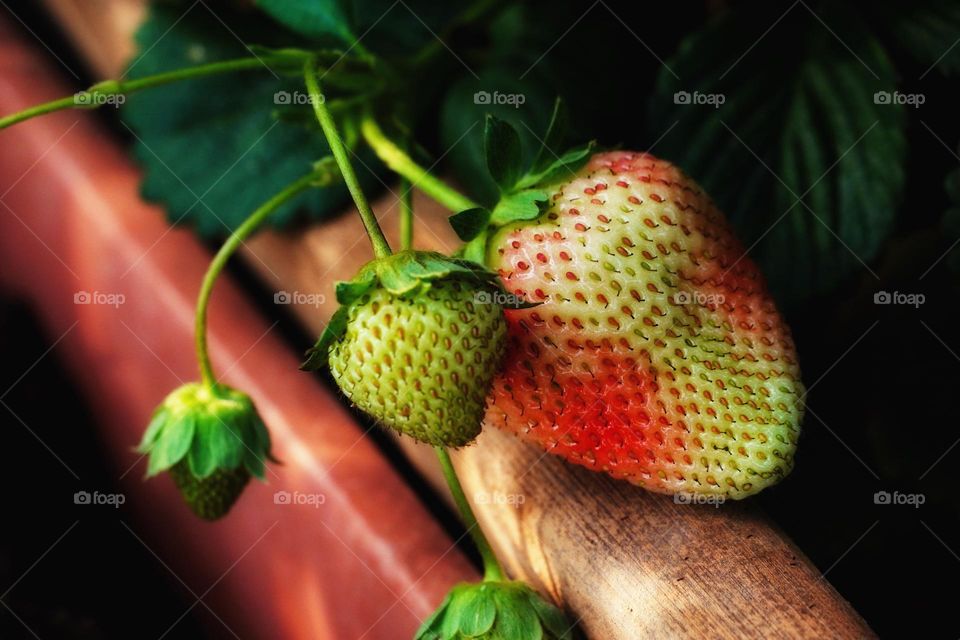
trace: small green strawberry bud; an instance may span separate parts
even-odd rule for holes
[[[137,451],[149,454],[147,477],[151,477],[163,471],[169,471],[189,507],[201,518],[213,520],[224,516],[239,496],[251,475],[263,480],[265,471],[265,460],[271,459],[269,434],[249,396],[237,390],[218,384],[211,387],[198,383],[188,383],[173,391],[156,410]]]
[[[480,432],[488,392],[506,348],[507,330],[495,275],[476,264],[428,252],[404,251],[367,264],[352,281],[337,285],[337,297],[341,305],[303,367],[309,369],[328,365],[340,389],[358,407],[385,426],[436,446],[460,447],[472,441]]]
[[[415,636],[415,640],[459,640],[468,638],[476,640],[572,640],[574,625],[570,624],[560,609],[542,599],[536,592],[524,583],[516,581],[486,581],[479,583],[462,583],[451,589],[443,603],[422,625]]]
[[[250,478],[250,473],[245,467],[241,466],[231,470],[219,469],[206,478],[198,478],[192,472],[187,461],[183,460],[169,469],[169,472],[186,503],[196,515],[206,520],[216,520],[226,515],[244,489]]]

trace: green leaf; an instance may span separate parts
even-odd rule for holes
[[[554,163],[555,159],[562,154],[562,146],[566,137],[569,124],[569,114],[564,102],[558,97],[555,102],[551,118],[538,153],[533,163],[531,173],[541,173]]]
[[[443,637],[441,633],[443,619],[450,602],[454,595],[456,588],[450,590],[442,602],[437,608],[421,625],[415,635],[414,640],[438,640]]]
[[[197,478],[205,478],[221,467],[222,460],[229,455],[235,443],[234,439],[222,422],[209,415],[199,417],[195,419],[196,433],[189,451],[188,456],[191,471]]]
[[[301,1],[279,0],[256,0],[257,5],[286,27],[302,35],[323,41],[331,40],[349,44],[356,42],[356,37],[348,18],[346,3],[336,0],[317,0]]]
[[[162,432],[162,428],[166,425],[168,418],[167,412],[161,406],[154,414],[136,450],[140,453],[147,453]]]
[[[516,130],[508,123],[489,114],[485,119],[484,140],[484,148],[487,166],[489,172],[493,179],[503,192],[509,192],[518,181],[522,170],[522,150],[520,138]]]
[[[152,476],[169,468],[181,460],[190,448],[195,436],[195,421],[191,415],[172,417],[169,413],[165,413],[168,421],[161,431],[160,435],[150,451],[147,476]]]
[[[307,351],[307,360],[300,366],[300,370],[316,370],[327,366],[330,346],[335,342],[345,333],[349,316],[349,306],[340,306],[332,316],[315,345]]]
[[[337,301],[342,305],[347,305],[360,298],[372,288],[377,283],[377,277],[375,269],[362,269],[353,280],[337,282],[335,286],[335,293]]]
[[[732,221],[744,246],[761,266],[778,298],[795,301],[830,289],[865,268],[893,229],[894,215],[903,190],[905,153],[905,114],[903,104],[886,104],[873,98],[878,91],[895,91],[895,72],[883,48],[862,23],[833,4],[818,14],[835,32],[844,33],[843,44],[808,11],[791,11],[768,37],[758,38],[781,15],[774,7],[752,3],[732,11],[685,41],[668,65],[682,81],[665,69],[661,72],[651,106],[653,139],[663,136],[655,152],[677,164],[701,184]],[[756,42],[756,46],[745,53],[742,42]],[[731,31],[750,37],[729,38]]]
[[[923,64],[931,68],[935,67],[947,76],[960,72],[960,5],[954,0],[919,0],[907,3],[881,3],[882,13],[891,33],[907,51]]]
[[[530,588],[528,598],[531,605],[536,612],[542,624],[543,628],[549,632],[551,636],[558,639],[569,640],[573,639],[573,630],[575,625],[572,625],[561,610],[541,597],[541,596]]]
[[[414,53],[430,43],[442,46],[436,34],[442,34],[450,22],[464,9],[461,3],[440,3],[433,0],[406,0],[400,3],[393,0],[256,0],[257,4],[272,17],[293,31],[314,41],[325,44],[336,43],[346,45],[355,51],[367,48],[386,58]]]
[[[268,197],[310,171],[315,160],[331,154],[307,104],[292,104],[304,96],[301,79],[279,77],[266,68],[180,82],[129,96],[120,117],[132,131],[134,152],[144,168],[143,192],[146,198],[164,203],[171,220],[193,225],[202,236],[223,238]],[[141,53],[131,62],[129,76],[139,77],[177,68],[250,55],[250,51],[238,39],[285,47],[299,45],[297,37],[247,13],[218,8],[216,17],[201,4],[184,15],[174,7],[154,3],[149,17],[136,35]],[[271,224],[283,225],[302,215],[318,218],[338,213],[350,197],[344,185],[337,184],[328,188],[310,190],[281,207],[270,219]],[[380,167],[366,155],[356,166],[365,185],[374,185],[374,177],[364,166]]]
[[[471,591],[471,597],[463,603],[460,613],[459,629],[461,633],[470,638],[477,637],[488,632],[492,627],[497,616],[496,604],[491,590],[481,585]]]
[[[530,189],[522,191],[504,195],[497,204],[493,211],[490,221],[493,225],[499,226],[518,220],[532,220],[538,217],[541,212],[540,203],[547,201],[549,196],[546,191],[535,189]]]
[[[479,207],[462,211],[449,217],[449,222],[460,239],[467,242],[474,238],[487,228],[491,218],[491,211],[483,207]]]
[[[485,114],[492,114],[513,125],[519,134],[524,157],[533,157],[541,145],[537,135],[546,128],[554,93],[548,84],[518,79],[515,68],[511,67],[494,67],[479,71],[480,79],[468,75],[453,83],[443,100],[440,127],[440,147],[448,151],[446,157],[455,175],[473,198],[481,204],[492,208],[500,196],[500,189],[489,174],[484,150]],[[523,104],[516,106],[506,103],[493,103],[493,95],[523,96]]]
[[[530,605],[527,599],[514,587],[497,589],[493,594],[497,608],[496,630],[501,638],[514,640],[539,640],[543,634],[537,613]]]
[[[568,150],[557,156],[538,172],[530,172],[519,181],[518,188],[527,188],[537,186],[549,186],[558,182],[570,180],[587,161],[594,152],[595,144],[594,140],[581,145]]]

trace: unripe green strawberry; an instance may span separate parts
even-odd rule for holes
[[[495,303],[495,276],[471,264],[452,260],[433,253],[406,251],[368,264],[351,283],[341,283],[336,292],[342,305],[304,368],[314,368],[327,362],[340,389],[358,407],[384,425],[429,444],[455,447],[467,444],[479,434],[485,410],[486,397],[506,345],[506,327],[501,306]]]
[[[188,383],[174,390],[157,409],[138,449],[142,453],[149,454],[148,477],[168,470],[189,508],[201,518],[215,520],[225,515],[235,502],[251,477],[264,478],[266,460],[271,459],[269,434],[248,395],[219,383],[211,386],[199,383]]]
[[[705,493],[734,498],[746,497],[782,479],[791,470],[803,412],[803,392],[794,344],[759,272],[721,214],[694,181],[671,164],[644,153],[614,152],[597,154],[571,178],[544,188],[549,200],[536,219],[508,222],[488,233],[486,263],[500,274],[505,288],[541,306],[507,312],[511,343],[502,373],[496,379],[486,422],[511,431],[570,461],[664,493]]]
[[[242,466],[234,469],[219,469],[206,478],[199,478],[194,475],[186,461],[182,461],[170,468],[169,472],[186,503],[197,516],[207,520],[216,520],[227,514],[242,492],[251,477],[249,471]]]

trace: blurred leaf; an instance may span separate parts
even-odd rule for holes
[[[775,8],[755,3],[741,6],[686,40],[668,64],[679,79],[666,69],[661,71],[651,108],[654,138],[663,135],[654,152],[678,164],[703,186],[730,218],[749,253],[760,263],[777,296],[792,301],[828,290],[865,266],[890,233],[904,181],[904,106],[884,100],[895,90],[893,67],[879,43],[855,18],[836,11],[820,10],[819,17],[835,32],[844,33],[842,43],[812,14],[799,7],[765,34],[782,14]]]
[[[430,0],[407,0],[403,3],[390,0],[256,0],[257,5],[286,27],[314,41],[327,44],[333,42],[359,50],[368,49],[382,55],[392,54],[397,55],[410,54],[436,40],[436,35],[464,8],[463,4],[455,2],[440,3]]]
[[[518,80],[516,74],[504,68],[494,68],[480,72],[479,80],[468,75],[453,85],[444,100],[441,115],[441,141],[442,149],[456,174],[469,193],[490,208],[498,201],[499,189],[488,171],[484,149],[484,119],[488,113],[510,124],[518,133],[523,157],[532,159],[542,144],[538,138],[547,127],[554,97],[548,87],[537,82]]]
[[[907,3],[892,3],[887,7],[886,16],[893,36],[924,65],[937,68],[947,76],[960,72],[960,4],[953,0],[921,0]]]
[[[270,196],[310,170],[313,162],[331,153],[310,112],[299,78],[279,78],[266,69],[176,83],[129,97],[121,116],[137,137],[133,148],[145,171],[142,191],[147,198],[164,203],[172,221],[190,223],[203,236],[224,236]],[[135,58],[130,71],[131,78],[180,67],[250,54],[238,37],[270,46],[297,46],[298,38],[282,30],[267,27],[255,15],[218,10],[219,19],[199,5],[183,17],[171,7],[155,6],[137,35],[142,57]],[[349,199],[343,185],[309,191],[279,209],[271,218],[272,224],[288,223],[298,211],[317,218],[337,212]],[[362,180],[372,185],[372,176],[363,166],[376,164],[368,157],[355,164]]]
[[[487,228],[491,217],[491,212],[484,208],[480,207],[465,210],[457,213],[449,217],[449,222],[460,239],[467,242],[475,238]]]
[[[509,192],[519,179],[522,169],[523,160],[520,139],[516,129],[504,121],[491,115],[487,115],[485,122],[484,135],[484,151],[488,170],[502,192]]]
[[[356,37],[348,19],[348,13],[341,0],[311,0],[303,2],[291,2],[287,0],[255,0],[258,5],[282,24],[294,31],[305,36],[321,40],[331,40],[349,44],[356,43]]]

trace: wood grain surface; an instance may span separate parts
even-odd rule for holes
[[[513,576],[526,579],[562,603],[590,638],[601,640],[636,640],[644,638],[871,638],[874,633],[793,543],[749,502],[719,506],[675,504],[672,500],[564,463],[497,430],[486,430],[475,444],[454,455],[467,492],[496,550]],[[372,257],[358,217],[352,209],[332,222],[289,233],[265,232],[249,243],[247,261],[274,289],[325,294],[324,305],[291,307],[306,327],[318,334],[334,309],[333,282],[352,276],[358,266]],[[445,220],[446,212],[417,194],[417,247],[448,250],[456,244]],[[99,49],[114,42],[117,53],[110,63],[98,67],[105,77],[118,74],[130,35],[106,22],[95,39],[84,41],[81,30],[74,30],[82,50]],[[374,205],[392,243],[397,237],[395,186]],[[430,451],[403,439],[402,446],[426,476],[439,481]],[[64,6],[99,4],[90,0],[45,0],[65,16]]]

